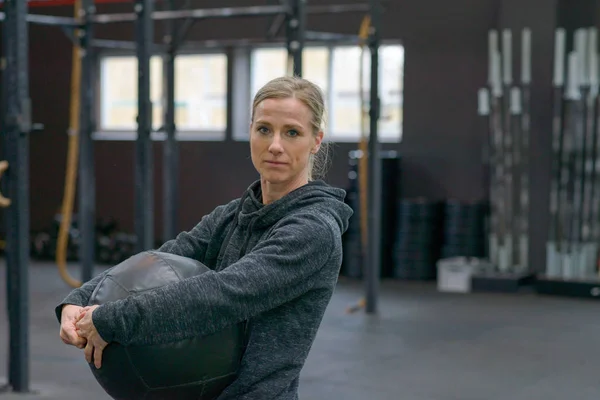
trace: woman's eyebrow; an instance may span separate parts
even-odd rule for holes
[[[293,123],[287,123],[283,125],[284,128],[289,129],[291,128],[299,130],[304,130],[303,126],[301,124]],[[271,123],[267,121],[262,119],[259,119],[255,121],[255,124],[260,124],[267,125],[271,126],[272,124]]]
[[[302,130],[304,128],[301,125],[297,124],[285,124],[284,127],[287,128],[293,128],[298,130]]]

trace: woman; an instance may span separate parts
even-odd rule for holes
[[[313,172],[321,165],[315,157],[322,150],[324,101],[320,88],[302,78],[282,77],[270,81],[257,93],[253,102],[250,139],[251,159],[261,178],[247,189],[241,198],[220,206],[206,216],[189,232],[180,233],[176,239],[167,242],[157,250],[196,259],[208,266],[212,271],[154,291],[99,306],[85,307],[95,286],[102,278],[102,274],[72,292],[57,308],[63,342],[85,349],[86,360],[101,368],[101,350],[110,342],[132,345],[155,344],[214,333],[229,325],[249,320],[248,343],[238,378],[223,392],[219,399],[297,399],[299,376],[335,287],[342,259],[342,235],[347,228],[352,211],[344,202],[345,192],[313,178]]]

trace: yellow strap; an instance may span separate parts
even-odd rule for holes
[[[80,114],[81,59],[81,48],[76,44],[74,44],[72,54],[71,96],[70,103],[70,118],[68,142],[68,153],[63,202],[61,211],[62,215],[57,242],[56,257],[56,261],[61,278],[69,285],[74,288],[81,286],[82,282],[70,276],[67,267],[67,248],[69,236],[69,228],[71,224],[74,199],[76,190],[76,184],[78,165]],[[74,13],[76,19],[79,15],[82,8],[80,0],[76,0],[74,4]],[[75,37],[78,37],[78,30],[75,30]]]
[[[359,149],[363,155],[359,160],[359,184],[360,224],[363,252],[366,257],[368,240],[368,192],[367,188],[368,182],[368,120],[369,122],[368,108],[364,96],[364,89],[365,85],[363,76],[364,76],[363,60],[367,41],[371,25],[371,20],[370,15],[366,15],[363,19],[359,31],[359,35],[361,51],[360,59],[359,86],[360,103],[361,109]]]
[[[362,41],[366,42],[369,36],[369,32],[371,27],[371,20],[370,15],[366,15],[363,19],[359,30],[359,37]],[[361,45],[364,44],[363,42]]]
[[[0,207],[5,208],[9,207],[11,204],[11,199],[4,197],[1,192],[0,194]],[[4,172],[9,168],[9,164],[8,161],[4,160],[0,162],[0,178],[1,178]]]

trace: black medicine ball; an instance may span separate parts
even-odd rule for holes
[[[112,398],[120,400],[155,399],[199,400],[214,399],[235,379],[244,350],[245,340],[244,336],[245,324],[241,323],[227,328],[213,335],[188,339],[159,345],[133,346],[123,346],[117,343],[109,343],[103,352],[101,369],[96,369],[92,362],[90,366],[94,376],[102,387]],[[201,274],[209,270],[206,266],[197,261],[172,254],[148,251],[136,255],[115,266],[98,285],[92,294],[89,305],[97,305],[131,296]]]

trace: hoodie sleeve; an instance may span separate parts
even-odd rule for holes
[[[213,228],[218,222],[226,206],[219,206],[209,214],[204,216],[198,224],[189,232],[182,232],[174,239],[166,242],[157,250],[162,252],[169,253],[202,261],[212,234]],[[62,312],[62,307],[67,304],[73,304],[83,307],[88,305],[91,296],[94,290],[110,270],[110,268],[74,290],[55,308],[55,313],[60,323]]]
[[[82,307],[87,306],[90,298],[95,288],[103,278],[107,275],[110,270],[110,267],[104,271],[93,278],[87,282],[84,283],[79,287],[73,290],[64,298],[62,302],[55,307],[55,313],[59,323],[61,322],[62,312],[63,306],[68,304],[75,305]]]
[[[185,231],[178,234],[176,238],[166,242],[156,251],[173,254],[197,260],[202,262],[203,260],[215,226],[217,225],[226,207],[227,206],[219,206],[209,214],[204,216],[198,224],[189,232]]]
[[[229,325],[244,321],[299,297],[314,286],[319,272],[327,263],[333,249],[338,248],[341,238],[339,230],[335,230],[323,217],[313,215],[290,216],[267,238],[241,259],[220,272],[210,271],[201,275],[136,296],[105,304],[96,309],[93,315],[94,325],[103,339],[108,342],[118,342],[124,345],[141,345],[162,343],[215,333]]]

